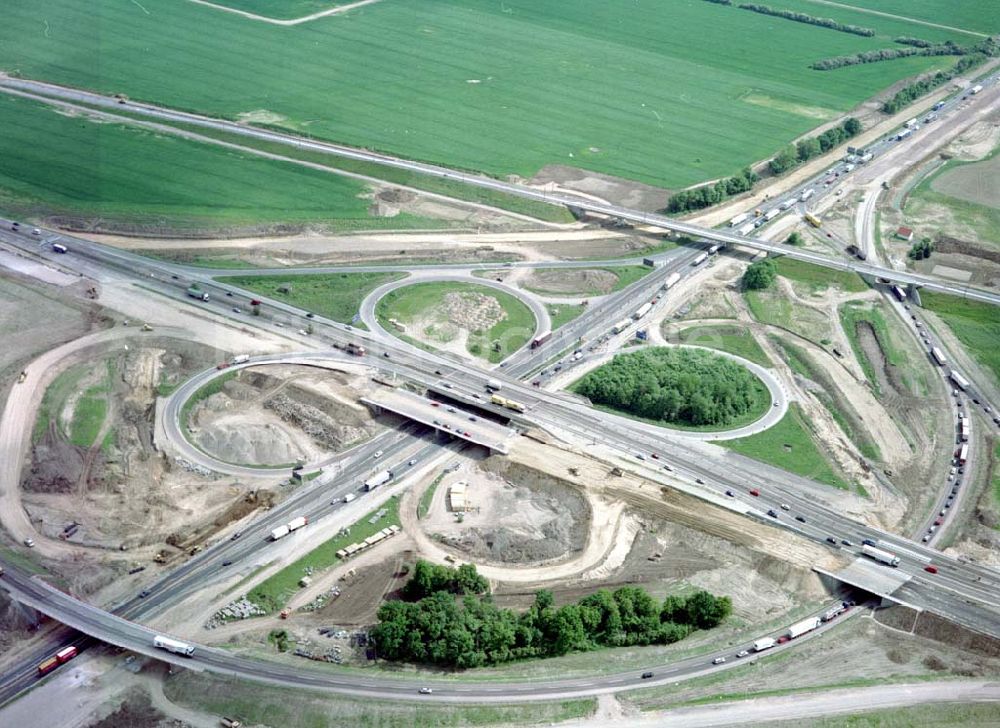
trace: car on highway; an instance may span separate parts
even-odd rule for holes
[[[146,598],[151,593],[149,589],[144,589],[139,593],[138,597],[142,599]]]
[[[836,538],[832,536],[828,536],[826,539],[827,542],[831,544],[837,546],[838,542]]]
[[[233,312],[238,314],[242,312],[240,308],[238,307],[233,307],[232,310]]]
[[[433,407],[440,407],[440,403],[436,402],[432,402],[431,405]]]
[[[474,416],[469,416],[468,419],[472,422],[476,422],[477,420],[478,419]]]
[[[310,319],[314,318],[315,314],[311,312],[307,312],[305,315],[305,317]]]
[[[232,565],[233,561],[231,560],[225,560],[222,562],[222,566],[225,567]]]
[[[937,574],[938,570],[936,566],[928,564],[929,565],[924,566],[924,570],[929,573],[933,574]]]
[[[742,650],[735,654],[737,658],[743,658],[749,656],[750,652],[747,650]]]
[[[30,548],[34,547],[35,543],[33,539],[31,538],[24,538],[23,543],[26,547]]]
[[[767,515],[773,518],[777,519],[778,518],[778,514],[774,509],[770,509],[767,511]]]
[[[429,687],[423,687],[419,689],[419,693],[422,694],[431,694],[433,693],[433,689]]]
[[[655,460],[659,460],[660,456],[656,453],[651,453],[650,457]]]
[[[440,376],[442,375],[442,371],[439,369],[434,370],[434,372],[436,375]]]
[[[663,467],[664,469],[668,471],[673,471],[673,469],[669,464],[665,463],[664,462]]]
[[[456,411],[457,410],[453,407],[448,407],[447,410],[450,413],[455,413]]]
[[[386,358],[391,358],[391,356],[389,352],[387,351],[385,352],[383,352],[383,357]]]
[[[735,495],[733,491],[731,490],[726,490],[725,493],[726,496],[731,497],[735,497]]]
[[[232,534],[232,535],[230,539],[231,541],[235,541],[241,537],[242,533],[241,531],[237,531]]]
[[[452,383],[448,382],[445,382],[443,385],[445,388],[452,389],[454,388]]]
[[[727,661],[725,657],[716,657],[712,662],[713,665],[723,664]]]
[[[797,515],[794,519],[802,523],[806,523],[806,519],[801,515]]]
[[[853,544],[850,540],[846,539],[842,539],[841,542],[844,546],[852,547],[854,545]]]
[[[705,484],[703,479],[699,478],[695,478],[695,482],[698,484],[703,485]]]
[[[648,679],[653,677],[655,673],[648,671],[641,674],[641,679]]]
[[[758,489],[754,488],[749,490],[750,495],[757,497],[759,497],[760,493]]]
[[[782,510],[788,511],[790,510],[790,506],[786,503],[781,503],[780,506]]]
[[[378,450],[374,453],[373,457],[376,459],[380,458],[383,454],[383,450]]]
[[[416,460],[418,459],[412,459],[407,462],[408,466],[412,467],[416,465],[418,461]]]
[[[634,453],[634,455],[637,459],[645,461],[644,460],[646,459],[644,454],[642,453]]]

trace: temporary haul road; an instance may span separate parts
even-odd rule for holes
[[[981,631],[995,631],[999,624],[997,596],[1000,580],[994,571],[953,560],[921,545],[853,523],[823,502],[823,489],[806,480],[728,453],[715,461],[661,429],[595,411],[565,394],[540,391],[497,371],[487,372],[425,352],[401,347],[397,341],[364,339],[365,344],[392,355],[369,360],[390,374],[403,375],[441,396],[470,407],[480,406],[487,378],[502,378],[506,395],[527,404],[526,420],[602,444],[650,476],[766,521],[761,509],[784,501],[808,517],[806,525],[786,519],[779,523],[819,542],[830,532],[853,539],[873,538],[899,553],[903,560],[899,572],[908,578],[907,597],[910,602],[948,616]],[[129,622],[119,622],[105,612],[51,592],[47,587],[24,582],[24,575],[11,570],[11,584],[25,599],[71,625],[78,625],[99,638],[150,653],[150,633]],[[242,554],[267,547],[265,540],[248,535],[209,550],[181,567],[189,576],[170,574],[147,600],[136,600],[123,611],[134,621],[181,598],[186,589],[213,577],[222,552]],[[489,690],[459,684],[445,699],[480,701],[491,698],[484,693],[494,692],[497,699],[549,699],[566,695],[592,694],[650,684],[632,673],[519,688],[496,682]],[[173,282],[167,266],[116,252],[116,267],[141,279],[145,286],[187,302],[182,286]],[[208,669],[240,674],[249,678],[285,681],[284,668],[205,650],[208,655],[200,665]],[[355,695],[368,690],[383,696],[413,693],[414,684],[384,686],[381,677],[325,676],[329,689],[347,689]],[[661,453],[674,464],[677,480],[630,458],[637,448]],[[347,332],[344,326],[314,318],[322,338],[332,341],[358,340],[357,332]],[[94,259],[73,253],[49,258],[60,263],[89,269]],[[320,678],[296,669],[284,684],[315,686]],[[193,304],[231,317],[224,294],[210,305]],[[765,483],[762,499],[748,498],[745,493],[747,483]],[[656,669],[667,679],[679,679],[678,664]],[[294,356],[293,360],[307,363],[314,358],[331,358],[330,352]],[[932,559],[942,570],[932,579],[921,568]],[[312,493],[313,505],[331,495],[318,486]],[[703,657],[687,667],[695,674],[708,668]],[[726,499],[722,494],[728,487],[740,493],[737,499]],[[355,459],[354,464],[370,469],[370,461],[363,457]],[[291,499],[279,509],[287,516],[293,507]],[[443,386],[442,375],[454,384],[451,389]],[[700,487],[693,484],[695,477],[705,481]],[[286,306],[301,319],[302,312]],[[37,241],[29,239],[31,248],[37,249]],[[14,242],[26,242],[21,235]],[[451,692],[449,687],[435,693]]]
[[[548,204],[558,205],[721,243],[735,244],[786,256],[826,267],[934,290],[1000,305],[1000,294],[904,271],[898,271],[855,261],[836,259],[721,230],[710,229],[676,220],[662,215],[604,203],[565,193],[554,193],[486,177],[462,173],[436,165],[412,161],[340,145],[315,141],[287,134],[247,126],[219,119],[132,102],[127,102],[98,94],[31,80],[0,77],[0,86],[63,100],[87,104],[110,110],[120,109],[152,118],[194,125],[294,147],[377,164],[459,182],[467,185],[496,191]],[[993,77],[983,83],[994,83],[997,78]]]

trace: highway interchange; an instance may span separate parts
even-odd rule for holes
[[[700,248],[682,248],[661,258],[662,266],[632,286],[605,298],[560,330],[539,350],[522,349],[492,372],[413,347],[377,331],[369,335],[320,317],[311,320],[316,332],[308,340],[327,345],[362,341],[372,353],[363,364],[421,385],[438,398],[479,411],[487,378],[500,377],[509,395],[528,405],[526,414],[514,418],[515,426],[537,426],[598,447],[623,466],[758,520],[791,529],[821,544],[831,535],[857,544],[870,537],[901,555],[900,572],[909,579],[896,595],[906,603],[946,615],[961,625],[996,634],[1000,626],[1000,576],[994,570],[944,557],[928,544],[866,527],[837,512],[816,483],[731,453],[708,465],[701,445],[644,424],[591,409],[572,396],[535,387],[523,380],[560,356],[586,333],[607,330],[616,318],[654,296],[672,272],[689,272]],[[201,647],[190,661],[151,649],[151,632],[138,623],[183,598],[184,591],[210,577],[224,560],[244,558],[268,546],[264,534],[293,514],[307,513],[318,521],[336,510],[339,497],[359,487],[376,450],[383,450],[386,463],[417,459],[419,467],[441,455],[441,440],[427,428],[411,425],[379,436],[323,465],[337,467],[337,484],[318,479],[257,520],[238,540],[221,542],[159,580],[145,599],[134,599],[114,609],[115,615],[72,599],[11,566],[3,580],[13,593],[70,626],[114,644],[181,664],[289,686],[313,686],[358,695],[414,698],[418,682],[287,668]],[[107,248],[75,236],[58,235],[71,249],[70,255],[55,256],[29,234],[11,234],[6,224],[0,240],[30,255],[98,280],[108,268],[129,275],[156,294],[185,304],[184,288],[189,280],[200,280],[214,296],[208,307],[214,315],[234,318],[226,292],[245,299],[248,293],[210,280],[214,273],[163,263]],[[710,671],[710,655],[665,665],[648,666],[657,674],[652,681],[639,678],[640,671],[552,683],[491,683],[489,687],[456,681],[436,687],[433,699],[475,702],[556,698],[593,694],[676,680]],[[789,249],[644,213],[573,198],[565,198],[426,165],[344,150],[413,169],[691,235],[699,240],[727,242],[787,254]],[[998,295],[868,264],[824,258],[820,264],[998,303]],[[172,444],[194,462],[204,461],[205,455],[188,443],[178,420],[181,403],[213,373],[191,380],[171,398],[165,421]],[[266,301],[270,315],[244,325],[292,328],[303,323],[303,311],[277,301]],[[359,365],[359,360],[339,353],[313,351],[274,360],[327,366]],[[35,663],[30,670],[4,675],[0,685],[6,698],[24,686]],[[805,524],[784,516],[776,524],[763,513],[778,503],[788,503],[791,513],[805,516]],[[655,452],[673,469],[668,473],[657,463],[635,457]],[[748,484],[761,484],[762,498],[748,496]],[[933,578],[922,570],[931,561],[942,568]],[[349,271],[388,270],[391,266],[349,267]],[[212,462],[206,466],[230,473],[234,467]],[[588,265],[584,263],[534,264],[530,267]],[[815,254],[792,251],[798,258],[810,260]],[[368,315],[378,297],[367,300]]]

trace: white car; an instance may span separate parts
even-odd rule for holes
[[[419,691],[420,694],[432,694],[433,690],[429,687],[421,687]]]
[[[790,510],[790,506],[788,504],[784,503],[783,502],[780,506],[782,510],[788,511]]]
[[[417,464],[417,460],[416,459],[412,459],[408,461],[408,466],[412,467],[416,465]]]
[[[383,454],[383,450],[377,450],[374,454],[374,458],[376,459],[380,458]]]
[[[725,657],[716,657],[712,662],[713,665],[723,664],[727,661]]]

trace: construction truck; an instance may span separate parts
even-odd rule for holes
[[[193,284],[187,288],[186,292],[188,296],[207,303],[210,299],[209,294],[201,290],[201,289],[197,284]]]

